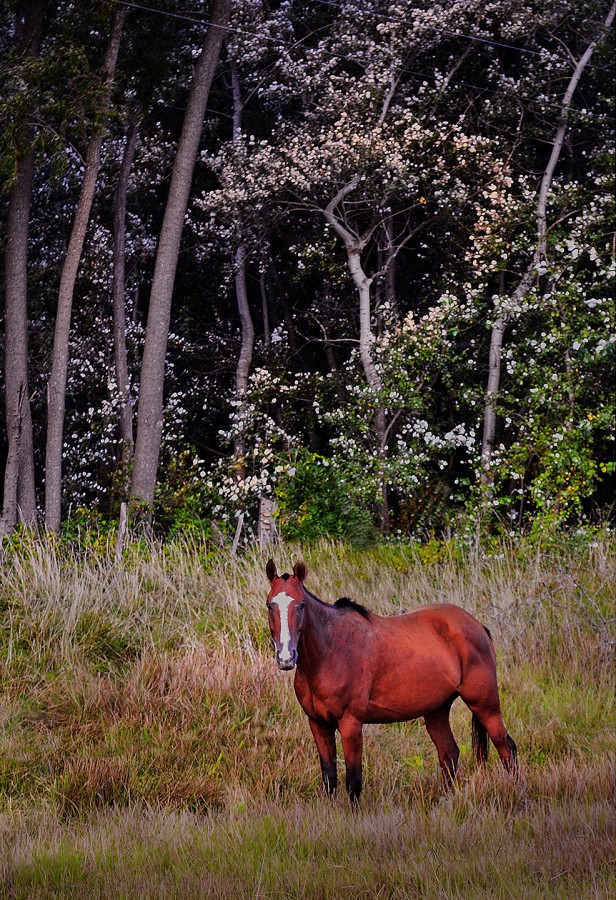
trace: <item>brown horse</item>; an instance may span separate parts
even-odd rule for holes
[[[486,761],[489,735],[505,767],[517,774],[516,745],[506,730],[501,714],[496,675],[496,662],[490,634],[484,626],[462,608],[447,604],[427,606],[403,615],[381,617],[344,597],[332,606],[313,596],[305,587],[306,564],[297,562],[292,574],[278,575],[272,559],[267,564],[266,573],[271,585],[267,603],[277,666],[284,671],[296,668],[294,687],[300,705],[306,713],[319,754],[325,791],[330,796],[337,786],[335,731],[340,730],[346,766],[346,786],[352,804],[358,801],[362,787],[362,730],[364,723],[388,723],[406,721],[423,716],[429,734],[436,747],[447,788],[455,779],[459,753],[449,722],[450,709],[456,697],[461,697],[473,713],[473,747],[478,761]]]

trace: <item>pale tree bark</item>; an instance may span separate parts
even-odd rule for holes
[[[361,255],[377,226],[376,223],[368,228],[364,234],[360,235],[352,231],[345,223],[347,219],[343,208],[347,197],[355,191],[360,182],[360,175],[356,174],[336,194],[322,212],[326,220],[341,240],[345,248],[348,267],[359,295],[360,328],[359,345],[360,357],[368,383],[376,393],[380,392],[383,386],[374,364],[372,347],[373,341],[371,322],[371,288],[374,278],[366,275],[362,265]],[[382,125],[386,118],[399,83],[399,76],[392,76],[384,98],[377,125]],[[394,264],[397,254],[414,232],[410,231],[396,248],[389,239],[387,250],[385,271],[377,274],[387,276]],[[381,420],[377,427],[379,442],[384,449],[387,438],[387,431],[384,413],[381,409],[377,414],[377,420]],[[390,221],[387,226],[387,237],[393,239],[393,225]],[[396,282],[389,281],[390,291]]]
[[[131,399],[126,340],[125,265],[126,239],[126,207],[130,174],[138,141],[138,114],[136,110],[128,131],[114,198],[113,235],[113,282],[112,291],[115,377],[120,400],[120,451],[119,458],[121,489],[121,500],[125,501],[128,488],[128,475],[134,447],[133,426],[133,404]]]
[[[276,517],[278,510],[278,504],[276,501],[266,497],[260,497],[257,539],[261,551],[265,551],[270,544],[278,542],[278,532],[276,522]]]
[[[502,347],[505,333],[505,316],[499,316],[494,322],[492,327],[489,353],[488,376],[484,414],[482,446],[482,460],[484,468],[483,476],[487,479],[492,455],[492,448],[496,432],[496,405],[500,384]]]
[[[512,305],[516,307],[530,287],[540,266],[547,261],[547,202],[555,171],[563,147],[572,99],[583,73],[600,41],[613,25],[616,12],[616,3],[613,3],[603,24],[600,36],[589,44],[579,60],[574,60],[574,69],[564,94],[560,112],[560,121],[553,140],[550,156],[542,177],[536,208],[537,238],[532,260],[512,295]],[[500,389],[502,349],[507,322],[506,314],[499,314],[493,323],[491,335],[488,378],[484,411],[484,422],[482,440],[482,483],[487,486],[489,496],[495,478],[491,469],[496,430],[496,404]]]
[[[95,192],[104,133],[99,129],[91,137],[88,143],[84,165],[84,175],[61,277],[59,291],[52,357],[52,367],[47,387],[48,415],[45,472],[45,528],[50,531],[58,531],[61,523],[63,440],[69,351],[70,329],[74,291]],[[126,11],[120,7],[114,15],[104,65],[106,84],[101,106],[103,114],[108,108]]]
[[[153,502],[163,429],[163,405],[164,371],[169,329],[173,288],[182,232],[209,94],[218,61],[231,6],[231,0],[214,0],[209,26],[193,75],[182,131],[178,145],[158,247],[151,291],[144,350],[141,368],[136,440],[130,501],[143,504],[150,511]]]
[[[374,427],[377,440],[377,455],[380,460],[384,460],[386,455],[388,435],[386,414],[378,398],[383,388],[382,380],[377,370],[373,356],[373,336],[371,322],[371,289],[373,278],[368,276],[362,266],[361,254],[372,233],[372,229],[360,236],[352,232],[344,223],[344,213],[338,212],[347,197],[355,190],[359,183],[359,176],[354,176],[347,184],[340,189],[323,211],[326,220],[341,240],[345,249],[348,268],[358,293],[360,326],[359,341],[359,353],[366,380],[376,396]],[[388,531],[390,527],[390,520],[386,481],[383,476],[382,487],[382,499],[379,505],[379,513],[382,531]]]
[[[29,126],[18,158],[16,181],[8,197],[7,236],[5,255],[5,397],[8,449],[5,471],[2,516],[0,520],[0,537],[11,533],[18,521],[30,527],[36,523],[36,506],[32,425],[28,383],[28,309],[27,270],[30,212],[34,174],[33,129]],[[15,40],[22,57],[38,53],[47,0],[33,0],[20,4],[16,18]]]
[[[240,404],[237,408],[241,423],[244,414],[254,345],[254,329],[248,301],[246,282],[246,247],[240,243],[235,254],[235,284],[236,296],[241,325],[241,345],[239,357],[236,369],[236,397]],[[245,463],[246,441],[240,431],[235,441],[235,452],[238,478],[243,479],[245,472]]]
[[[235,254],[235,284],[236,298],[241,327],[241,346],[236,371],[236,397],[239,402],[237,409],[241,429],[246,409],[246,399],[253,354],[255,333],[249,305],[246,280],[246,248],[241,238]],[[239,78],[236,65],[232,59],[231,68],[233,103],[233,142],[239,141],[241,134],[242,104]],[[241,430],[235,440],[234,452],[236,463],[236,473],[239,480],[243,480],[245,476],[246,439]]]
[[[359,349],[361,362],[369,385],[377,394],[382,388],[382,383],[375,366],[372,351],[373,338],[371,326],[371,299],[370,292],[373,279],[366,274],[362,266],[361,253],[365,247],[368,236],[358,236],[343,224],[344,215],[339,215],[337,211],[348,195],[354,191],[359,183],[359,176],[355,176],[345,186],[341,188],[323,211],[326,220],[341,240],[346,252],[348,268],[358,293],[360,321]]]

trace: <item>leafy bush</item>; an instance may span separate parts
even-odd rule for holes
[[[154,508],[156,527],[170,539],[182,535],[202,538],[209,537],[211,532],[209,519],[205,515],[206,499],[206,488],[201,480],[196,476],[193,458],[195,454],[191,448],[185,448],[174,456],[166,470],[164,480],[157,485]]]
[[[277,488],[276,497],[279,507],[279,525],[282,537],[286,540],[310,543],[324,537],[346,540],[355,545],[365,545],[374,538],[375,530],[370,511],[364,507],[359,506],[328,459],[319,455],[305,451],[299,454],[295,467],[289,469]]]
[[[86,549],[98,552],[104,552],[116,539],[117,522],[114,518],[106,516],[95,508],[77,507],[63,523],[60,538],[62,542],[77,549]],[[47,534],[48,539],[53,539],[51,535]]]

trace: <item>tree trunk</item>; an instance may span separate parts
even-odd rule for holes
[[[337,373],[338,367],[333,345],[330,337],[331,323],[331,318],[330,311],[332,307],[331,294],[331,287],[329,279],[326,275],[322,283],[322,288],[321,313],[322,321],[319,323],[323,333],[323,341],[325,357],[327,362],[328,370],[331,374]],[[338,398],[343,402],[345,398],[340,383],[336,380],[336,390]]]
[[[235,255],[235,285],[237,302],[241,325],[241,348],[236,370],[236,395],[240,405],[236,408],[240,418],[240,428],[245,407],[248,388],[248,382],[252,359],[254,343],[254,328],[249,307],[246,286],[246,269],[245,265],[246,251],[244,244],[240,244]],[[245,438],[240,431],[235,442],[235,453],[237,464],[237,474],[240,479],[244,478],[245,470],[244,460],[246,448]]]
[[[360,250],[354,242],[346,246],[349,269],[359,294],[360,322],[359,353],[367,381],[376,395],[382,391],[383,385],[375,365],[372,352],[373,338],[371,322],[370,288],[373,280],[367,277],[361,265]],[[387,451],[387,439],[388,433],[386,415],[378,397],[375,403],[374,429],[377,440],[377,457],[384,463]],[[391,526],[386,478],[383,471],[382,478],[382,496],[378,504],[381,529],[384,533],[389,532]]]
[[[360,322],[359,353],[367,381],[377,397],[375,401],[376,409],[374,419],[374,428],[377,441],[377,457],[384,463],[387,451],[387,437],[388,433],[386,415],[378,395],[382,391],[383,385],[375,365],[372,352],[373,338],[371,323],[370,289],[372,280],[365,275],[361,263],[359,248],[355,244],[347,246],[348,265],[359,294]],[[385,533],[389,532],[391,526],[389,510],[387,482],[383,471],[382,476],[382,495],[378,505],[381,530]]]
[[[383,385],[374,363],[372,351],[373,339],[371,324],[371,303],[370,294],[372,279],[366,276],[361,264],[360,249],[355,242],[348,242],[346,247],[348,267],[358,292],[360,319],[359,352],[362,365],[368,382],[375,393],[381,392]]]
[[[178,146],[159,242],[151,291],[144,350],[141,371],[136,441],[131,492],[132,501],[141,502],[150,510],[153,503],[163,427],[163,403],[164,371],[170,319],[173,288],[183,226],[207,103],[231,7],[231,0],[215,0],[210,18],[211,24],[206,34],[200,55],[195,68],[181,135]]]
[[[265,271],[263,271],[260,276],[260,289],[263,331],[264,348],[267,350],[271,347],[271,332],[269,318],[269,309],[267,287],[267,276]]]
[[[384,277],[385,297],[385,301],[391,313],[397,321],[399,318],[399,307],[397,298],[396,277],[396,259],[395,244],[394,225],[392,219],[386,219],[384,225],[384,229],[387,241],[385,251],[385,273]]]
[[[540,262],[547,257],[547,200],[556,167],[561,154],[567,127],[570,105],[582,75],[601,39],[609,32],[612,27],[616,13],[616,3],[613,3],[603,24],[602,32],[599,38],[590,43],[576,64],[564,95],[561,107],[561,120],[555,135],[549,160],[543,175],[539,194],[537,210],[537,255]]]
[[[276,523],[276,515],[278,511],[278,504],[276,501],[266,497],[261,497],[259,504],[258,533],[257,538],[260,549],[263,551],[267,549],[270,544],[278,542],[278,533]]]
[[[237,249],[234,259],[235,267],[235,283],[236,297],[241,326],[241,347],[236,370],[236,393],[239,399],[245,398],[247,392],[253,352],[254,340],[254,328],[248,302],[246,282],[246,247],[241,243]]]
[[[87,228],[93,202],[103,139],[103,132],[99,129],[90,138],[86,154],[84,176],[60,282],[52,359],[52,366],[47,388],[48,402],[48,418],[45,475],[45,526],[48,531],[59,531],[61,519],[63,442],[70,332],[73,296]],[[103,114],[107,110],[110,102],[112,82],[117,61],[126,11],[121,7],[114,15],[104,66],[106,81],[106,89],[102,104]]]
[[[28,359],[27,266],[30,210],[34,172],[34,154],[31,148],[34,135],[33,129],[29,126],[17,163],[17,179],[8,199],[7,238],[5,256],[5,395],[8,453],[5,471],[2,516],[0,520],[0,537],[13,531],[17,520],[30,527],[36,522],[36,506],[32,426],[28,384]],[[18,11],[15,39],[22,57],[37,54],[47,0],[22,3]]]
[[[356,189],[360,179],[356,176],[340,190],[323,211],[326,220],[341,239],[346,251],[348,268],[358,292],[360,319],[359,354],[366,378],[375,395],[375,404],[374,429],[377,440],[377,456],[384,464],[387,448],[388,432],[386,416],[379,397],[383,385],[373,359],[373,337],[371,323],[371,303],[370,292],[373,279],[367,276],[362,266],[361,255],[366,240],[354,236],[343,224],[335,211],[343,204],[346,197]],[[382,531],[387,532],[390,528],[390,519],[387,486],[383,465],[381,485],[382,494],[378,505]]]
[[[137,113],[130,124],[114,197],[113,240],[113,315],[114,355],[116,382],[120,398],[120,438],[119,473],[121,485],[121,501],[125,501],[128,488],[128,475],[134,447],[133,428],[133,405],[131,400],[126,341],[125,266],[126,238],[126,208],[129,179],[138,139]]]
[[[489,357],[488,379],[484,412],[484,422],[481,453],[482,459],[484,483],[492,483],[492,475],[490,470],[493,447],[496,431],[496,404],[500,383],[502,347],[505,331],[505,321],[504,316],[500,314],[493,324],[491,334]]]
[[[584,53],[577,62],[564,95],[561,107],[561,119],[555,134],[549,159],[542,177],[537,203],[536,219],[537,223],[537,241],[532,260],[513,294],[513,303],[515,307],[530,287],[539,265],[547,261],[547,201],[554,174],[563,146],[571,102],[583,72],[590,60],[599,40],[595,40],[589,44]],[[489,498],[494,478],[491,468],[493,446],[496,433],[496,415],[495,404],[500,389],[501,367],[501,353],[506,327],[506,317],[501,314],[494,321],[491,336],[488,380],[484,410],[484,420],[482,444],[482,483],[487,486]],[[602,36],[610,30],[616,13],[616,3],[613,3],[603,25]]]
[[[246,409],[246,398],[254,346],[254,328],[249,306],[246,282],[246,248],[240,237],[240,243],[235,254],[235,281],[236,297],[241,326],[241,346],[236,371],[236,397],[239,403],[237,409],[240,431],[235,440],[234,453],[237,467],[236,472],[239,481],[245,478],[245,464],[246,442],[242,432],[243,420]],[[233,141],[237,142],[241,135],[242,104],[238,72],[235,63],[231,61],[232,90],[233,94]]]
[[[8,235],[5,258],[5,356],[6,412],[8,451],[4,480],[4,492],[0,536],[11,533],[18,520],[29,526],[36,522],[32,427],[28,387],[27,256],[29,219],[35,155],[30,151],[19,163],[18,180],[10,195],[7,228]]]

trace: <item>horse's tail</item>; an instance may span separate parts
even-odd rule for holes
[[[487,760],[489,743],[486,729],[474,712],[472,715],[472,747],[475,757],[478,762],[484,764]]]

